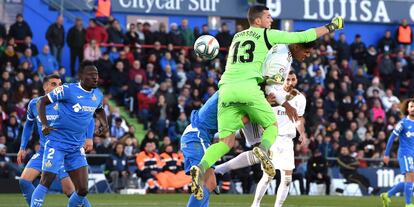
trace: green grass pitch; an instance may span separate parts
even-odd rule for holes
[[[185,207],[188,198],[188,194],[167,194],[145,195],[128,195],[106,194],[92,194],[87,196],[93,205],[91,206],[102,207],[127,207],[131,206],[146,207],[153,207],[157,206],[168,207]],[[356,197],[332,196],[289,196],[284,206],[287,207],[382,207],[382,204],[378,196]],[[249,207],[253,198],[253,195],[213,195],[210,200],[210,206],[213,207]],[[0,194],[0,207],[23,207],[27,206],[23,198],[20,194]],[[66,206],[67,202],[67,198],[61,194],[49,194],[46,198],[45,207],[51,207]],[[273,207],[274,205],[275,196],[265,196],[261,206],[264,207]],[[402,197],[392,198],[391,207],[404,207],[404,201]]]

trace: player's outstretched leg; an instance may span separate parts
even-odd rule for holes
[[[66,172],[62,173],[63,172],[58,172],[64,174],[64,175],[59,174],[59,175],[61,182],[62,190],[65,195],[70,199],[70,198],[75,191],[75,189],[74,185],[71,180],[69,176]],[[91,207],[91,205],[86,196],[84,202],[83,207]]]
[[[215,167],[215,172],[223,175],[228,172],[232,170],[234,170],[242,168],[249,166],[251,166],[260,162],[253,154],[252,150],[243,152],[227,162],[226,162]]]
[[[383,204],[383,207],[390,207],[391,199],[391,197],[395,195],[397,192],[401,192],[403,191],[405,186],[405,182],[401,182],[397,184],[393,186],[394,187],[387,192],[381,193],[380,196],[381,199]]]

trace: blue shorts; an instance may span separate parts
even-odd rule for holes
[[[206,150],[210,145],[209,143],[205,143],[201,141],[201,140],[198,136],[199,132],[191,132],[184,134],[181,140],[194,140],[192,141],[182,142],[181,145],[181,151],[183,152],[184,160],[184,169],[186,174],[189,175],[190,168],[194,165],[198,165],[204,155],[204,154]]]
[[[43,154],[43,150],[42,150],[37,153],[33,155],[25,167],[26,168],[31,168],[36,170],[40,172],[42,171],[42,164]],[[58,172],[58,179],[61,180],[69,176],[67,172],[65,171],[64,166],[61,166],[61,167]]]
[[[60,143],[54,141],[48,140],[45,145],[45,152],[43,155],[43,161],[42,170],[48,172],[55,173],[53,174],[58,174],[60,168],[63,166],[65,170],[69,172],[83,167],[88,166],[86,158],[84,148],[80,147],[73,148],[73,147],[62,148]]]
[[[398,154],[398,159],[400,167],[401,174],[404,174],[408,172],[414,172],[414,157],[413,155],[403,154]]]

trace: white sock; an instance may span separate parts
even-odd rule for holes
[[[281,181],[277,191],[277,194],[275,203],[274,207],[282,207],[283,204],[286,199],[289,192],[289,187],[292,180],[292,175],[285,175],[285,171],[284,170],[280,170],[281,174]]]
[[[252,151],[245,151],[229,161],[219,165],[215,167],[215,172],[222,174],[224,174],[232,170],[234,170],[242,168],[256,164],[261,162],[253,155]]]
[[[254,199],[252,204],[251,207],[260,207],[260,203],[269,186],[270,183],[273,179],[273,177],[270,177],[265,173],[263,171],[263,175],[261,179],[257,185]]]

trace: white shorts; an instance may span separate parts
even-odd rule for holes
[[[276,169],[283,170],[292,170],[295,168],[294,157],[294,144],[292,140],[293,134],[292,136],[280,135],[282,136],[278,136],[274,144],[270,147],[271,157],[272,161]]]
[[[262,140],[263,129],[260,125],[253,123],[250,122],[246,124],[244,128],[240,129],[243,133],[246,140],[246,143],[250,146],[252,146],[256,144],[261,142]]]

